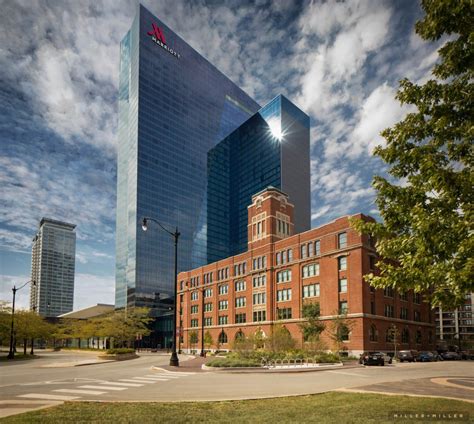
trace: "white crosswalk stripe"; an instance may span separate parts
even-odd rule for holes
[[[139,381],[149,381],[153,382],[155,381],[159,381],[159,379],[158,378],[142,377],[134,377],[134,380]]]
[[[62,400],[64,401],[77,399],[80,397],[74,396],[55,395],[47,394],[43,394],[29,393],[31,394],[26,394],[17,396],[17,397],[24,398],[34,399],[51,400]]]
[[[111,386],[116,386],[133,387],[143,387],[143,384],[128,383],[112,382],[108,381],[103,383],[104,384]],[[135,381],[134,379],[133,381]]]
[[[156,374],[154,375],[147,375],[144,377],[149,378],[159,378],[172,379],[176,379],[181,377],[177,376],[162,374]]]
[[[53,392],[64,393],[78,394],[89,395],[101,395],[107,393],[106,391],[89,390],[73,389],[57,389],[52,391],[55,391]]]
[[[118,381],[125,382],[142,383],[149,384],[153,384],[157,381],[144,380],[128,379],[127,379],[119,379]]]
[[[102,385],[86,385],[82,386],[79,386],[79,388],[90,389],[98,389],[103,390],[118,391],[127,390],[127,388],[125,387],[117,387]]]

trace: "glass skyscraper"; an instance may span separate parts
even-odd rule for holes
[[[310,229],[311,219],[310,180],[310,139],[309,135],[310,123],[309,117],[281,94],[271,101],[225,138],[208,153],[208,176],[207,239],[208,262],[212,262],[247,251],[247,229],[248,224],[247,207],[251,204],[253,195],[269,186],[277,187],[289,195],[289,201],[295,206],[294,213],[295,233],[299,233]]]
[[[31,280],[36,283],[30,285],[30,309],[45,317],[54,317],[72,311],[74,295],[75,261],[76,234],[74,231],[75,225],[42,217],[40,222],[39,229],[33,240],[32,249],[32,259]]]
[[[118,156],[116,236],[116,307],[137,306],[150,306],[159,311],[160,305],[165,308],[173,293],[174,251],[172,238],[151,222],[149,232],[141,231],[141,219],[146,216],[155,218],[172,231],[177,226],[180,232],[178,260],[179,270],[191,269],[207,263],[206,228],[207,223],[206,166],[208,151],[259,109],[259,105],[143,6],[139,5],[133,24],[121,43],[120,51]]]

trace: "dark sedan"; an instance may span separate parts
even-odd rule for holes
[[[421,362],[431,362],[438,361],[438,355],[432,352],[428,351],[423,351],[419,353],[418,358],[417,360]]]
[[[443,352],[440,354],[444,361],[445,360],[460,360],[461,358],[461,357],[458,353],[454,352]]]
[[[379,365],[383,366],[385,365],[384,354],[379,352],[364,352],[360,357],[359,362],[360,364],[367,365]]]

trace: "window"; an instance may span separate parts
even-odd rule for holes
[[[312,263],[314,264],[310,264],[303,266],[302,272],[303,278],[305,278],[319,275],[319,263]]]
[[[375,302],[373,301],[371,301],[371,314],[374,315],[376,314]]]
[[[228,308],[228,300],[220,300],[218,304],[218,309],[221,310],[227,310]]]
[[[300,255],[301,259],[302,259],[306,258],[307,254],[306,244],[302,244],[300,247],[301,251],[300,249]]]
[[[224,284],[220,285],[218,289],[219,291],[219,295],[224,295],[228,293],[228,284]]]
[[[404,343],[409,343],[409,331],[406,327],[402,332],[401,337],[401,342]]]
[[[210,297],[212,297],[212,289],[210,288],[208,288],[204,290],[204,296],[205,298]]]
[[[254,277],[253,278],[253,286],[254,288],[266,286],[266,275],[259,275]]]
[[[191,319],[191,327],[198,327],[198,319]]]
[[[281,262],[281,252],[277,252],[276,255],[276,265],[279,265]]]
[[[401,292],[399,295],[401,301],[408,301],[408,293],[406,292]]]
[[[266,256],[261,256],[263,257],[258,257],[253,259],[253,268],[254,270],[261,269],[266,267]]]
[[[347,233],[346,232],[338,234],[338,248],[341,249],[347,247]]]
[[[400,311],[400,319],[403,319],[407,320],[408,318],[408,308],[406,308],[402,307]]]
[[[421,302],[421,297],[420,293],[414,293],[414,303],[416,304],[420,304]]]
[[[303,298],[314,297],[318,297],[320,294],[320,285],[318,284],[313,284],[309,285],[303,286]]]
[[[246,321],[246,314],[244,313],[240,313],[235,315],[235,323],[245,323]]]
[[[290,308],[277,308],[278,315],[278,319],[280,320],[291,319],[292,317],[292,309]]]
[[[218,339],[218,343],[221,344],[226,344],[228,343],[228,339],[227,335],[223,330],[219,335]]]
[[[211,303],[205,303],[204,306],[204,311],[207,312],[212,312],[213,308],[213,304]]]
[[[191,314],[197,314],[198,312],[198,305],[192,305],[191,308]]]
[[[260,311],[254,311],[253,314],[253,322],[258,322],[267,320],[266,319],[266,311],[264,310]]]
[[[235,307],[237,308],[241,307],[245,307],[246,305],[246,298],[244,297],[239,297],[235,299]]]
[[[253,296],[253,305],[258,305],[265,304],[266,302],[266,293],[254,293]]]
[[[416,340],[415,338],[416,344],[421,344],[422,342],[422,334],[420,330],[417,330],[416,333]]]
[[[291,300],[292,290],[290,289],[284,289],[282,290],[277,290],[277,300],[278,302],[283,301],[287,301]]]
[[[347,314],[348,310],[348,306],[347,301],[340,301],[339,304],[339,313],[342,314]]]
[[[286,253],[284,250],[281,255],[281,260],[282,264],[285,264],[287,262]]]
[[[347,291],[347,279],[340,279],[339,282],[339,292],[342,293],[346,293]]]
[[[350,333],[350,332],[349,328],[345,325],[341,325],[337,332],[341,341],[349,341]]]
[[[277,272],[277,283],[283,282],[287,282],[291,281],[291,270],[285,270]]]
[[[314,254],[316,255],[320,255],[321,251],[320,253],[320,241],[318,240],[314,242]]]
[[[212,326],[212,317],[205,317],[204,322],[204,326]]]
[[[307,247],[308,252],[308,256],[310,257],[313,256],[314,248],[314,246],[312,242],[311,242],[309,243],[308,244],[308,249]]]
[[[235,290],[236,292],[243,291],[246,289],[246,284],[244,280],[240,280],[242,281],[236,281],[235,284]]]
[[[346,270],[347,268],[347,257],[345,256],[338,258],[338,270],[341,271]]]
[[[287,252],[288,263],[289,261],[290,263],[293,259],[293,256],[292,249],[288,249]]]
[[[224,325],[228,324],[228,317],[227,315],[223,315],[218,317],[218,321],[219,325]]]
[[[420,312],[416,310],[414,312],[414,321],[420,322],[421,320]]]
[[[394,292],[392,287],[386,287],[384,290],[384,296],[387,297],[394,297]]]
[[[371,270],[375,270],[376,264],[376,257],[373,256],[369,256],[369,267]]]
[[[385,317],[394,317],[394,309],[393,305],[388,305],[386,304],[384,309],[384,313]]]
[[[193,301],[198,300],[198,293],[199,292],[195,291],[191,293],[191,300]]]
[[[182,280],[180,283],[180,289],[182,292],[184,283]]]

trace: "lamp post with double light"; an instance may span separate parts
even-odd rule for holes
[[[12,289],[13,294],[12,309],[11,323],[10,342],[9,353],[7,357],[9,359],[14,359],[14,319],[15,309],[16,293],[19,289],[20,290],[30,283],[32,283],[35,287],[37,283],[33,280],[29,280],[17,289],[15,285]]]
[[[175,253],[174,264],[174,298],[173,321],[173,333],[172,348],[172,352],[170,360],[170,366],[179,366],[179,360],[177,355],[176,346],[176,336],[177,338],[176,329],[177,300],[177,256],[178,241],[180,234],[177,227],[174,232],[170,231],[163,226],[159,221],[153,218],[148,217],[144,217],[142,221],[142,227],[143,231],[147,231],[148,227],[148,221],[152,221],[156,223],[161,229],[170,235],[174,238]]]

